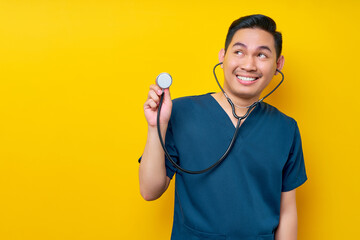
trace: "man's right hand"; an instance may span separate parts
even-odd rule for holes
[[[160,102],[160,98],[162,93],[162,89],[158,86],[154,84],[150,86],[150,88],[147,99],[144,105],[144,111],[146,119],[148,123],[149,127],[156,127],[157,125],[157,115],[158,107]],[[172,105],[172,101],[170,95],[169,89],[164,89],[164,98],[160,114],[160,125],[167,126],[168,123],[171,115]]]
[[[146,119],[148,123],[148,134],[146,143],[139,170],[139,174],[140,192],[144,199],[148,201],[157,199],[165,192],[168,187],[171,179],[166,175],[165,158],[164,152],[160,143],[157,131],[157,113],[161,95],[163,90],[157,85],[151,85],[149,90],[148,97],[144,105],[144,111]],[[165,89],[163,102],[160,115],[160,124],[162,137],[164,140],[167,129],[167,126],[170,119],[172,107],[172,102],[170,96],[169,89]]]

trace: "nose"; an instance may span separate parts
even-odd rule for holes
[[[242,70],[250,72],[255,71],[257,70],[256,65],[255,59],[251,56],[247,56],[243,61],[241,65],[241,68]]]

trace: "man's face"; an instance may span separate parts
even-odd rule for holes
[[[225,80],[224,85],[224,90],[229,93],[244,100],[248,100],[255,101],[259,99],[261,93],[271,80],[276,72],[277,67],[280,71],[282,69],[284,59],[282,55],[277,61],[274,38],[271,34],[263,30],[255,28],[255,29],[248,28],[238,30],[234,35],[230,44],[229,45],[226,54],[223,48],[219,54],[219,60],[223,62],[223,67]]]

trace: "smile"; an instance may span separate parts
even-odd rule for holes
[[[249,82],[257,80],[259,78],[254,77],[250,77],[236,76],[239,80],[245,81]]]

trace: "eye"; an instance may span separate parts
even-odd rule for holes
[[[264,53],[260,53],[257,55],[261,58],[267,58],[267,57]]]
[[[236,53],[234,54],[239,55],[243,55],[243,52],[239,50],[234,52]]]

